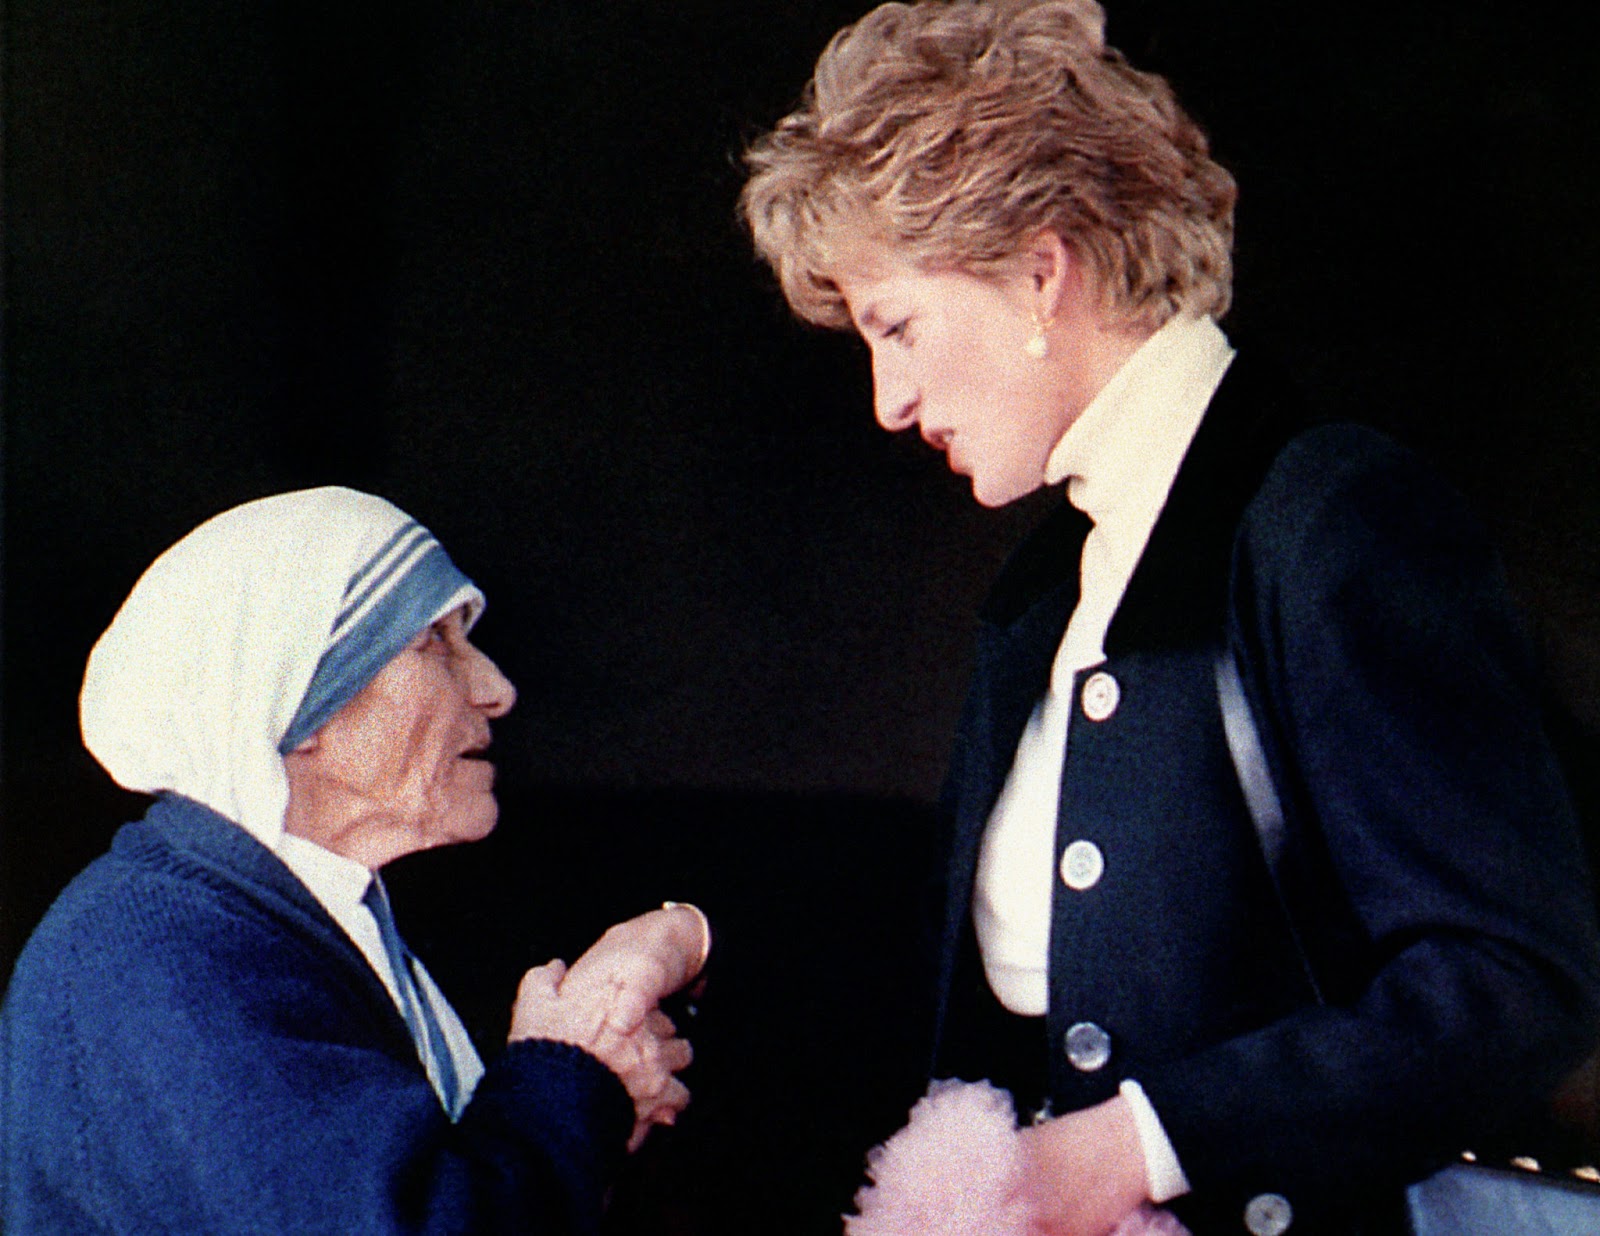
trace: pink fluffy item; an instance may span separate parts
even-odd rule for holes
[[[858,1213],[844,1218],[845,1236],[1039,1236],[1024,1181],[1023,1160],[1011,1094],[989,1083],[939,1080],[912,1109],[907,1125],[867,1154],[868,1183],[854,1197]],[[1147,1206],[1120,1223],[1111,1236],[1189,1236],[1186,1228],[1168,1212]]]

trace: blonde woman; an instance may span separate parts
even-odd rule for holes
[[[1529,665],[1495,560],[1459,501],[1403,450],[1369,430],[1302,417],[1289,379],[1227,337],[1235,185],[1162,78],[1137,70],[1104,41],[1104,14],[1092,0],[883,4],[833,37],[796,110],[752,146],[742,211],[793,310],[809,322],[859,333],[870,351],[876,419],[891,433],[915,428],[989,507],[1059,484],[1064,500],[1007,565],[983,613],[974,678],[954,749],[946,796],[952,815],[936,1073],[1002,1081],[1038,1119],[1024,1137],[1051,1233],[1103,1234],[1145,1202],[1171,1205],[1195,1233],[1372,1232],[1398,1224],[1402,1188],[1471,1147],[1523,1135],[1550,1089],[1593,1036],[1600,999],[1600,954],[1570,808],[1542,732]],[[1313,991],[1266,868],[1222,729],[1215,665],[1223,648],[1236,657],[1291,824],[1284,879],[1323,991]]]

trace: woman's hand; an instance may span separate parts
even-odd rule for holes
[[[1118,1097],[1093,1107],[1059,1117],[1020,1131],[1029,1188],[1037,1210],[1039,1236],[1106,1236],[1148,1198],[1146,1167],[1133,1116],[1126,1100]]]
[[[635,1105],[636,1121],[628,1146],[630,1152],[639,1148],[653,1124],[672,1125],[691,1099],[687,1087],[674,1075],[692,1063],[692,1049],[686,1040],[676,1037],[675,1025],[659,1009],[650,1011],[641,1027],[630,1035],[620,1036],[605,1028],[593,1051],[622,1081]]]
[[[647,913],[613,926],[574,963],[561,983],[562,994],[582,999],[600,1013],[606,1027],[626,1036],[643,1024],[647,1015],[661,1000],[691,983],[699,974],[709,947],[709,929],[701,912],[689,906],[676,906]]]
[[[541,1038],[573,1044],[595,1056],[620,1078],[634,1104],[637,1118],[628,1149],[637,1149],[653,1124],[673,1124],[690,1099],[688,1089],[674,1076],[692,1061],[692,1049],[658,1007],[659,1001],[697,978],[709,947],[709,929],[702,914],[691,907],[677,906],[646,914],[612,927],[569,968],[559,960],[529,970],[524,976],[514,1005],[509,1039]]]
[[[629,1142],[629,1151],[637,1149],[653,1124],[673,1124],[690,1099],[689,1090],[673,1075],[692,1063],[691,1045],[677,1036],[672,1020],[653,1007],[630,1033],[618,1031],[585,991],[566,992],[564,981],[570,972],[563,962],[555,960],[527,971],[519,985],[508,1040],[543,1039],[571,1044],[591,1053],[619,1077],[634,1104],[636,1120]]]

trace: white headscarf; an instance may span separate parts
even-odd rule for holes
[[[425,529],[382,498],[343,488],[327,487],[277,495],[240,505],[207,521],[161,555],[145,572],[91,653],[79,703],[85,745],[120,786],[145,793],[174,792],[199,802],[237,823],[272,848],[281,836],[289,791],[281,755],[315,731],[429,624],[465,603],[469,627],[481,613],[485,599]]]

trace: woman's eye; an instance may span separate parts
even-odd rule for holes
[[[905,340],[909,320],[903,319],[883,330],[882,338]]]

